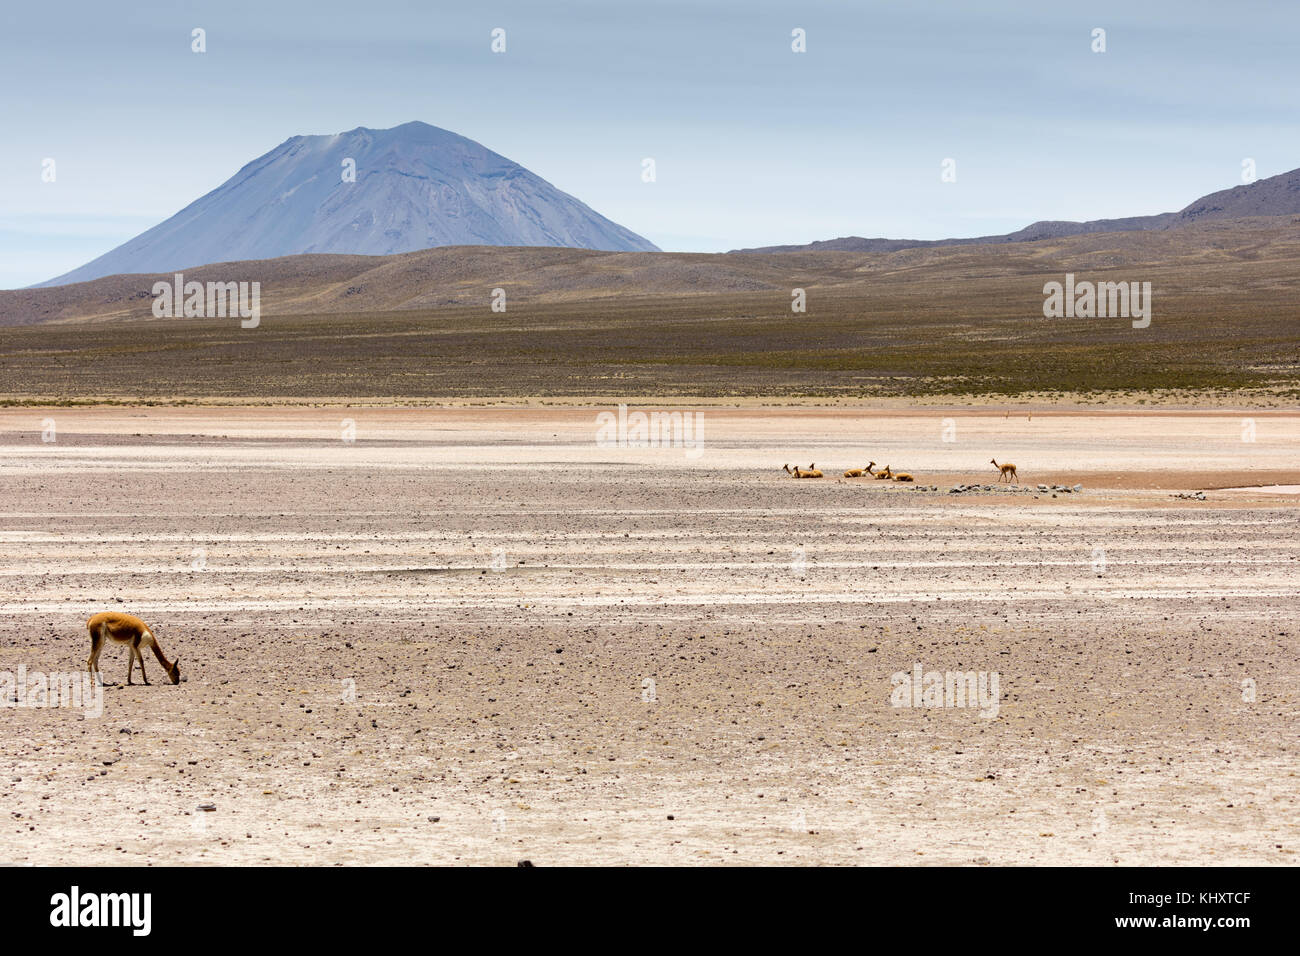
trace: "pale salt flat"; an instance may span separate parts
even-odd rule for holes
[[[87,616],[110,607],[144,615],[189,679],[179,684],[105,688],[103,720],[68,710],[6,709],[0,757],[0,798],[12,815],[0,822],[0,858],[18,862],[279,863],[856,863],[1291,864],[1300,834],[1294,719],[1300,704],[1300,546],[1292,497],[1208,490],[1205,503],[1171,494],[1252,480],[1286,487],[1300,470],[1300,415],[1259,415],[1248,443],[1238,415],[1032,416],[706,409],[704,454],[596,447],[593,409],[0,409],[0,671],[75,671],[85,666]],[[1002,700],[995,720],[962,709],[892,708],[892,676],[920,664],[929,669],[999,673]],[[777,470],[784,461],[843,469],[873,458],[943,486],[935,495],[870,481],[792,481]],[[994,483],[991,456],[1016,460],[1026,481],[1084,483],[1082,494],[944,494],[952,482]],[[106,653],[100,664],[110,682],[125,678],[125,656]],[[196,830],[192,808],[207,801],[219,808]],[[337,440],[343,417],[356,419],[357,442]],[[53,416],[59,441],[40,442],[40,421]],[[942,419],[953,417],[957,442],[941,442]]]

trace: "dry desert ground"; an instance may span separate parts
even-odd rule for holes
[[[1291,864],[1300,843],[1297,770],[1300,412],[1182,412],[706,407],[700,449],[604,447],[596,441],[598,406],[505,408],[129,407],[0,409],[0,672],[58,673],[85,667],[87,616],[109,608],[143,616],[187,678],[174,687],[146,654],[151,686],[124,686],[126,652],[105,650],[102,710],[8,706],[0,712],[0,863],[594,864]],[[893,706],[896,678],[921,672],[973,672],[997,691],[996,707]],[[1016,462],[1025,484],[1083,484],[1079,493],[994,490],[948,495],[954,483],[995,484],[990,457]],[[873,459],[940,491],[838,475]],[[794,482],[779,468],[816,462],[826,479]]]

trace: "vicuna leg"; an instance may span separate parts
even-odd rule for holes
[[[135,661],[137,661],[141,670],[142,680],[145,685],[149,685],[141,651],[138,641],[133,643],[132,648]]]
[[[89,629],[91,641],[91,652],[87,662],[87,666],[92,678],[97,680],[101,686],[103,682],[102,677],[98,670],[98,659],[103,646],[104,640],[102,633],[97,633],[93,630]]]

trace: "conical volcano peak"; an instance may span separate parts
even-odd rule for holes
[[[303,253],[386,255],[448,245],[553,246],[616,251],[657,251],[651,242],[604,217],[515,162],[459,134],[418,120],[387,129],[357,128],[334,135],[297,135],[242,167],[231,179],[162,223],[82,267],[44,284],[80,282],[112,274],[165,272],[214,262],[270,258]]]

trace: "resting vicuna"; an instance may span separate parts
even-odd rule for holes
[[[866,473],[864,469],[850,469],[843,472],[843,477],[850,478],[862,477]]]
[[[894,481],[905,482],[913,482],[914,480],[913,476],[909,473],[897,473],[892,476]]]
[[[101,612],[91,617],[86,624],[91,640],[91,653],[87,663],[92,676],[99,674],[98,659],[106,641],[128,645],[129,658],[127,684],[131,684],[133,667],[138,660],[144,684],[148,684],[141,652],[141,648],[150,648],[174,685],[180,683],[179,660],[169,663],[166,659],[151,628],[140,619],[131,615],[114,612]],[[102,684],[102,675],[98,678]]]
[[[1018,481],[1018,476],[1016,472],[1016,466],[1010,463],[998,464],[995,459],[991,459],[991,463],[1000,470],[999,482],[1005,479],[1009,481],[1013,479]]]
[[[884,469],[878,472],[874,473],[874,477],[878,480],[891,480],[894,475],[887,464]]]
[[[788,464],[782,468],[794,478],[819,478],[823,477],[821,472],[814,470],[807,470],[801,469],[797,466],[792,470]]]

